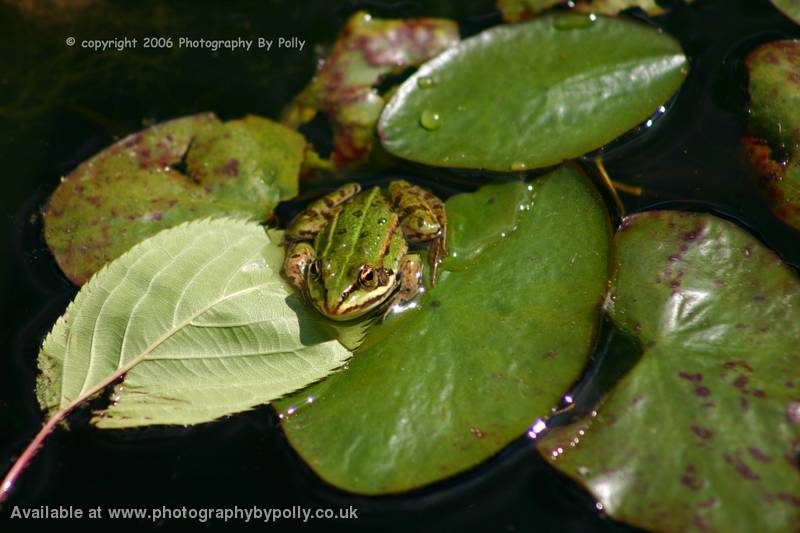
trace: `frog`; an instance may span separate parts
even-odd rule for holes
[[[335,321],[353,320],[384,308],[383,319],[397,306],[411,302],[423,289],[423,271],[425,264],[416,248],[429,247],[430,285],[435,286],[439,266],[447,251],[447,222],[444,202],[432,193],[405,180],[394,180],[389,183],[387,193],[377,186],[364,191],[358,183],[348,183],[312,202],[288,223],[284,236],[286,251],[282,272],[285,279],[315,308],[324,316]]]

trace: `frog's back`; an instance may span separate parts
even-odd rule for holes
[[[376,187],[360,193],[346,203],[317,236],[318,257],[325,263],[342,267],[368,264],[379,265],[382,259],[398,221],[397,215],[393,211],[387,199],[380,189]],[[336,272],[337,277],[346,276],[347,272]]]

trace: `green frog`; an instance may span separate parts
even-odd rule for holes
[[[419,254],[409,252],[409,245],[428,245],[432,270],[431,283],[435,284],[438,266],[446,251],[446,215],[443,202],[433,194],[403,180],[390,182],[387,194],[377,187],[362,192],[359,183],[349,183],[313,202],[290,222],[285,233],[287,244],[283,275],[322,314],[334,320],[351,320],[386,305],[384,316],[396,305],[410,301],[419,293],[422,279],[423,261]]]

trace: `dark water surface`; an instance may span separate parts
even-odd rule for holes
[[[204,2],[84,2],[88,7],[51,11],[0,4],[0,133],[2,252],[3,315],[0,326],[0,469],[2,473],[40,427],[41,417],[33,394],[36,355],[40,342],[76,291],[59,272],[42,240],[39,211],[61,175],[120,136],[152,123],[209,109],[226,119],[254,113],[273,117],[305,84],[315,68],[315,47],[331,42],[349,13],[364,7],[380,17],[445,16],[457,19],[467,35],[499,22],[491,1],[295,1],[239,2],[234,6]],[[192,428],[98,431],[87,425],[85,412],[75,414],[71,431],[60,430],[51,436],[0,513],[0,531],[35,530],[63,527],[66,523],[8,521],[13,506],[142,507],[358,507],[359,521],[321,521],[307,526],[314,530],[397,531],[630,531],[599,513],[590,497],[544,464],[528,439],[520,439],[478,469],[412,494],[369,499],[344,493],[321,483],[290,449],[270,408],[262,408],[221,421]],[[606,149],[606,166],[614,179],[646,188],[643,197],[623,197],[628,210],[675,207],[711,210],[749,227],[791,264],[800,265],[798,237],[770,214],[737,145],[745,122],[746,93],[740,58],[758,42],[800,34],[800,30],[763,0],[700,0],[692,7],[683,6],[654,22],[679,38],[691,61],[691,75],[666,114],[649,127]],[[98,53],[65,46],[65,38],[88,39],[183,35],[198,38],[298,37],[308,41],[303,51],[130,50]],[[599,344],[595,382],[602,387],[631,360],[629,342],[610,332]],[[83,529],[146,530],[222,529],[223,523],[202,524],[191,521],[82,521],[70,524]],[[460,174],[444,173],[448,181],[435,189],[442,194],[478,186]],[[426,184],[432,172],[409,164],[391,170]],[[300,528],[301,523],[291,520],[257,527],[283,531]],[[312,138],[324,146],[323,128],[311,129]],[[597,395],[596,387],[584,393],[584,402]],[[232,521],[230,529],[249,527]]]

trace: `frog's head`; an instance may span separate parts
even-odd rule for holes
[[[341,321],[357,318],[378,307],[388,299],[394,291],[398,282],[397,271],[382,267],[365,264],[356,266],[344,272],[336,270],[330,260],[318,259],[309,266],[307,273],[307,287],[309,299],[322,314],[331,319]]]

